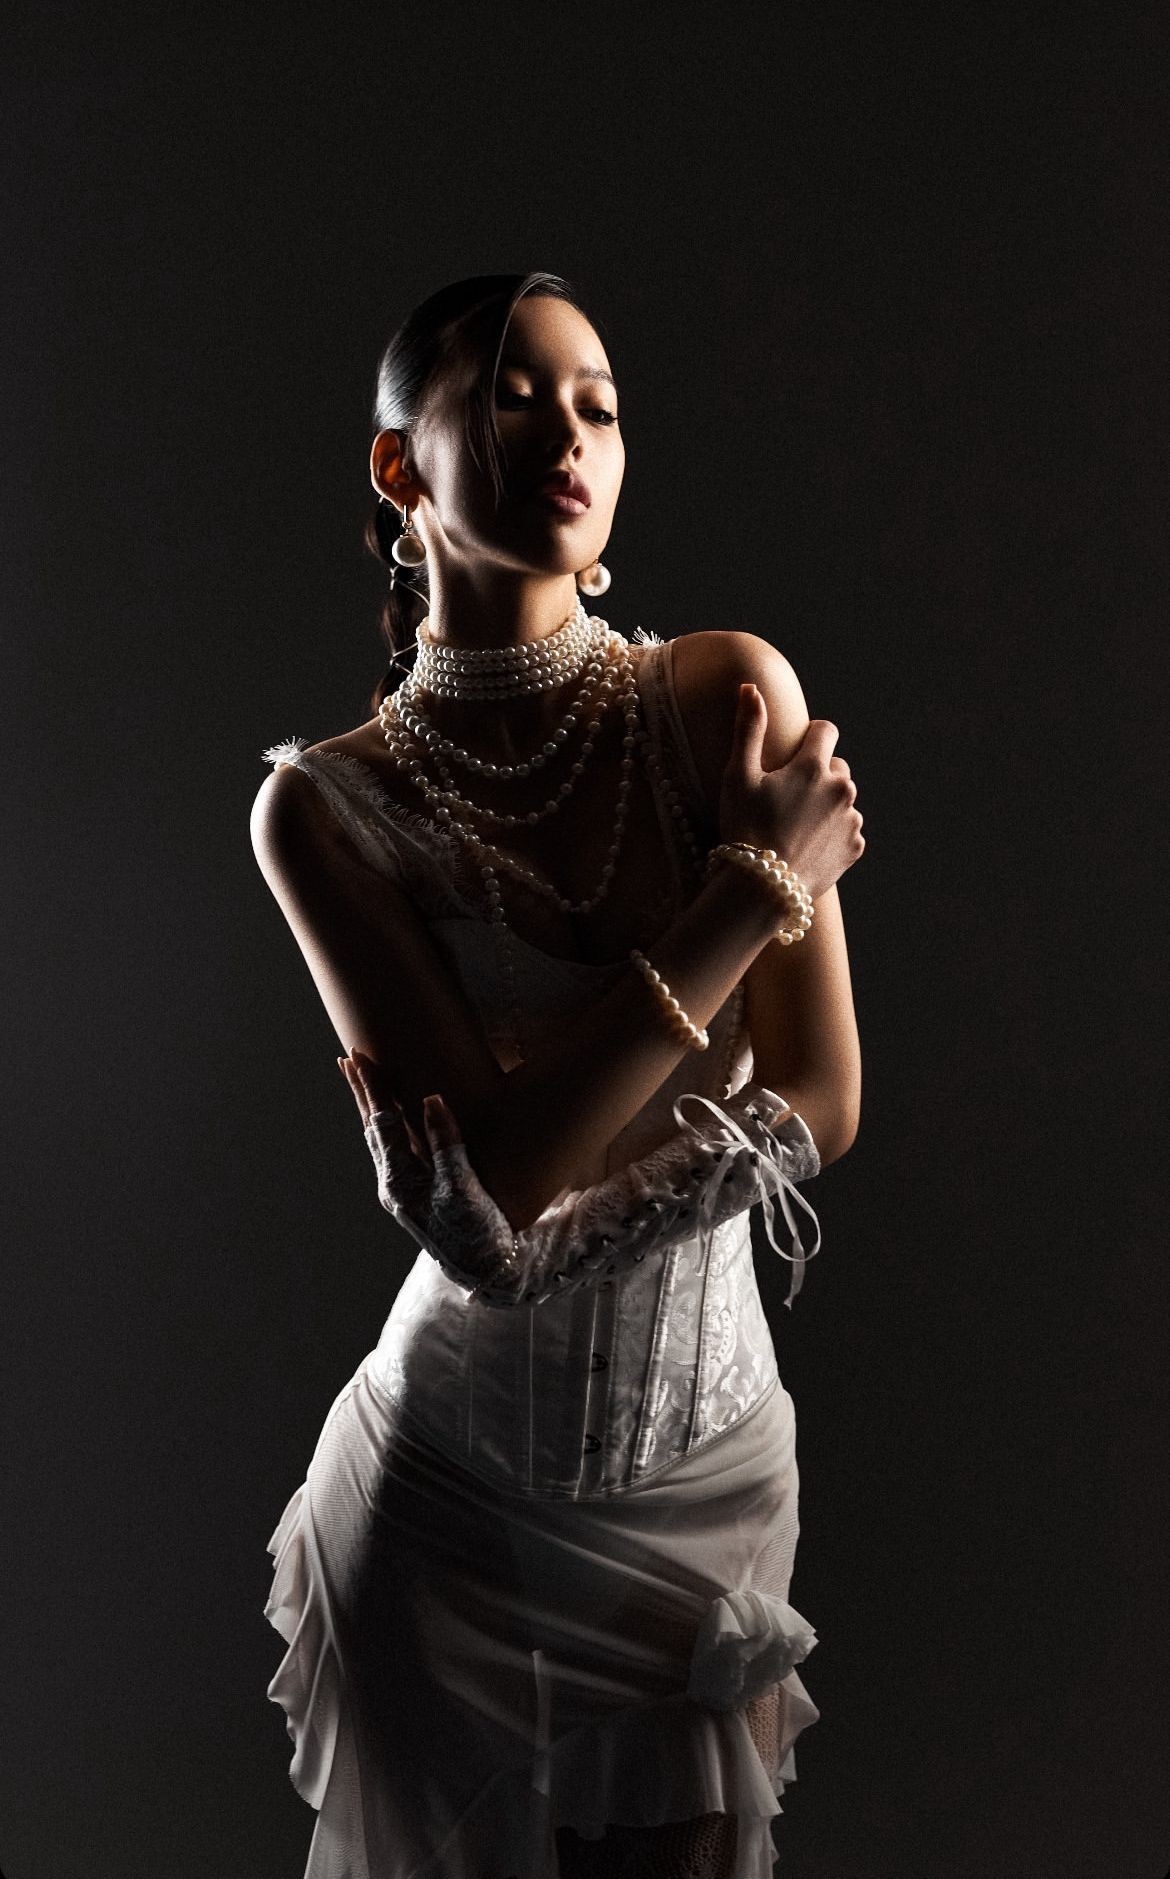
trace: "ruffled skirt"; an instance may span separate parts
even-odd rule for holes
[[[304,1879],[562,1879],[636,1872],[640,1879],[771,1879],[780,1793],[795,1776],[793,1741],[819,1715],[794,1668],[816,1643],[812,1628],[787,1602],[798,1530],[794,1405],[781,1384],[731,1430],[632,1489],[598,1500],[536,1499],[488,1484],[428,1442],[371,1376],[368,1356],[331,1406],[308,1470],[267,1545],[276,1562],[265,1615],[288,1646],[267,1693],[285,1711],[294,1787],[318,1813]]]

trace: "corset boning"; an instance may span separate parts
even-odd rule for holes
[[[752,1259],[750,1216],[745,1212],[717,1228],[705,1267],[697,1232],[601,1284],[531,1305],[500,1309],[471,1299],[426,1252],[420,1252],[385,1323],[370,1369],[374,1380],[428,1437],[473,1471],[519,1492],[576,1498],[619,1492],[727,1430],[762,1399],[778,1380],[772,1337],[764,1316]],[[712,1041],[708,1052],[688,1054],[647,1105],[613,1141],[596,1167],[579,1170],[574,1185],[587,1185],[653,1149],[676,1132],[672,1105],[686,1089],[719,1099],[741,1088],[750,1075],[752,1053],[742,1028],[742,999],[734,993],[707,1026]],[[597,977],[605,972],[534,953],[519,978],[527,1009],[564,1020],[598,994]],[[494,943],[482,922],[436,922],[435,936],[492,1033],[494,974],[475,969],[479,950]]]

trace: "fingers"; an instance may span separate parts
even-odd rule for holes
[[[840,734],[839,729],[831,720],[819,719],[812,719],[805,733],[800,749],[803,756],[810,756],[827,765]]]
[[[382,1110],[392,1110],[396,1112],[414,1155],[428,1170],[431,1166],[430,1130],[426,1127],[422,1136],[416,1128],[403,1105],[389,1088],[384,1072],[355,1047],[350,1054],[363,1094],[365,1105],[364,1117]],[[452,1140],[460,1140],[456,1127]]]
[[[379,1192],[384,1204],[401,1219],[401,1208],[420,1223],[425,1218],[426,1203],[433,1181],[433,1169],[421,1161],[412,1144],[399,1106],[392,1104],[374,1112],[366,1128],[366,1137],[379,1174]]]
[[[433,1151],[450,1148],[463,1142],[457,1119],[440,1095],[432,1095],[425,1099],[423,1107],[424,1141],[412,1125],[401,1103],[382,1085],[380,1089],[375,1089],[369,1060],[355,1047],[347,1057],[338,1057],[337,1061],[357,1102],[364,1126],[368,1125],[370,1116],[376,1112],[393,1110],[415,1156],[429,1167]]]
[[[456,1119],[441,1096],[433,1095],[425,1099],[423,1108],[424,1126],[432,1152],[452,1147],[461,1142],[461,1133]]]
[[[358,1106],[364,1128],[368,1122],[371,1111],[371,1105],[366,1093],[360,1070],[351,1057],[338,1057],[337,1062],[346,1080]]]
[[[731,764],[747,779],[755,783],[762,773],[762,756],[767,723],[766,703],[760,690],[752,684],[745,683],[740,685]]]
[[[347,1057],[339,1057],[337,1061],[355,1097],[364,1126],[368,1122],[370,1115],[382,1109],[401,1108],[388,1084],[385,1072],[357,1047],[353,1047]],[[417,1137],[407,1124],[415,1152],[427,1156]]]

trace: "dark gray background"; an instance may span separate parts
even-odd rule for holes
[[[377,1335],[410,1256],[383,1213],[325,1012],[251,854],[247,818],[268,743],[352,728],[379,673],[379,570],[363,557],[369,400],[378,350],[412,304],[451,278],[535,266],[566,274],[598,312],[620,388],[629,467],[610,546],[606,616],[624,632],[744,628],[782,648],[856,775],[868,849],[841,885],[865,1067],[860,1138],[810,1189],[825,1239],[793,1314],[780,1308],[789,1275],[762,1242],[760,1278],[798,1420],[803,1524],[792,1597],[820,1632],[805,1678],[823,1719],[802,1737],[781,1830],[785,1879],[1159,1879],[1170,1857],[1165,1599],[1165,1281],[1158,1022],[1165,939],[1148,887],[1162,874],[1166,599],[1167,39],[1165,8],[966,6],[638,7],[195,8],[164,19],[49,7],[8,40],[3,166],[3,641],[8,1113],[0,1867],[9,1879],[297,1879],[314,1818],[289,1785],[282,1713],[264,1695],[284,1646],[263,1619],[270,1533],[305,1469],[327,1408]]]

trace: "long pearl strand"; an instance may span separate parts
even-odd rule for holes
[[[382,710],[398,716],[417,737],[431,748],[476,773],[505,780],[526,775],[543,767],[567,739],[573,726],[582,715],[588,701],[588,686],[595,674],[603,667],[605,655],[601,648],[593,647],[587,666],[587,682],[541,752],[515,765],[505,765],[481,759],[444,737],[436,730],[419,702],[420,687],[415,673],[382,701]],[[609,644],[615,645],[621,637],[607,628]]]
[[[501,827],[534,826],[557,810],[576,785],[595,746],[596,736],[622,668],[615,659],[607,663],[607,649],[622,643],[619,635],[608,631],[590,660],[588,681],[567,717],[576,721],[592,703],[592,714],[579,758],[572,763],[570,775],[542,808],[522,815],[494,811],[454,791],[452,774],[443,760],[446,755],[493,778],[525,776],[541,768],[558,753],[569,732],[562,726],[533,758],[513,766],[486,764],[439,735],[419,709],[409,703],[395,707],[398,692],[383,700],[379,713],[384,735],[399,764],[416,780],[422,773],[422,765],[398,733],[393,719],[398,718],[413,738],[416,752],[420,749],[432,755],[446,788],[436,792],[436,799],[448,809],[465,810]],[[592,701],[588,696],[594,680],[598,680]]]
[[[614,821],[615,830],[595,893],[576,902],[561,894],[528,866],[478,835],[449,805],[451,801],[475,814],[493,815],[450,789],[451,773],[441,761],[436,764],[447,789],[438,789],[428,778],[421,762],[408,754],[393,733],[384,729],[383,735],[399,768],[404,769],[425,797],[436,821],[445,825],[466,846],[488,856],[496,864],[569,915],[591,912],[609,892],[624,832],[638,729],[638,697],[633,664],[627,644],[616,635],[621,647],[617,663],[625,725],[620,783]],[[538,820],[560,807],[564,795],[557,795],[542,811],[530,812],[522,821]],[[503,919],[496,911],[499,898],[498,886],[487,888],[493,919]],[[579,757],[574,766],[574,774],[579,776],[585,764]],[[600,717],[592,719],[590,729],[600,728]]]
[[[521,1012],[497,865],[568,914],[591,911],[607,894],[616,869],[627,812],[635,748],[675,822],[699,876],[704,862],[677,788],[663,772],[646,730],[639,724],[637,682],[627,642],[598,616],[586,617],[579,598],[575,612],[557,632],[535,646],[457,650],[430,640],[427,620],[419,628],[420,654],[410,678],[382,702],[379,717],[385,740],[398,768],[407,773],[432,806],[435,817],[476,856],[485,888],[516,1049],[521,1051]],[[461,810],[507,826],[532,825],[557,810],[583,772],[617,684],[626,721],[614,835],[596,894],[573,904],[519,860],[499,850],[459,818]],[[514,766],[485,762],[437,732],[420,704],[419,693],[424,689],[440,696],[494,698],[542,691],[570,681],[584,669],[587,675],[581,692],[544,748]],[[568,779],[543,809],[520,816],[498,814],[455,792],[445,758],[498,781],[525,778],[555,756],[592,703],[585,742]],[[446,788],[437,789],[427,777],[417,753],[432,755]],[[721,1094],[729,1093],[737,1027],[731,1027]]]

